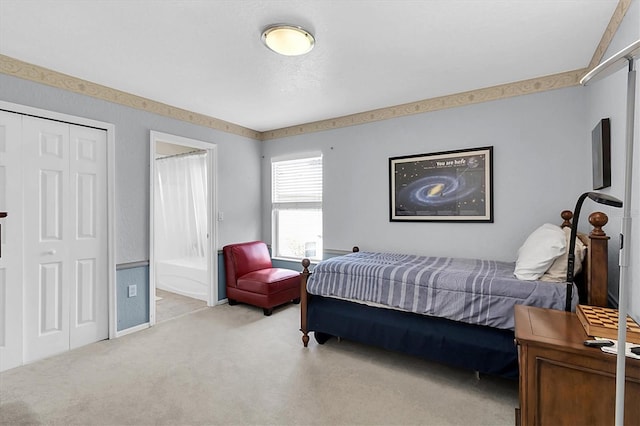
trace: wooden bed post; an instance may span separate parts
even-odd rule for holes
[[[608,242],[609,238],[602,228],[608,223],[608,217],[605,213],[596,211],[590,214],[588,219],[593,228],[588,236],[588,242],[585,237],[581,239],[588,247],[583,270],[585,280],[584,284],[587,296],[586,300],[586,304],[594,306],[608,307]],[[571,227],[571,222],[573,218],[573,212],[565,210],[560,213],[563,220],[561,227]]]
[[[561,227],[562,228],[567,227],[571,228],[571,220],[573,217],[573,212],[569,210],[564,210],[561,212],[561,216],[563,220]]]
[[[588,305],[607,307],[608,281],[608,240],[611,238],[601,229],[608,223],[608,217],[605,213],[599,212],[592,212],[588,219],[593,228],[589,235],[590,243],[590,248],[587,252],[589,269],[588,270],[587,285]]]
[[[302,340],[304,347],[307,347],[309,341],[307,319],[307,306],[308,302],[307,283],[308,278],[310,275],[308,268],[310,265],[310,260],[306,258],[302,260],[303,271],[301,272],[300,295],[301,300],[300,304],[301,322],[301,326],[300,331],[303,333]]]

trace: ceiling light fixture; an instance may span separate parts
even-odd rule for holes
[[[301,27],[292,25],[282,24],[277,24],[266,27],[262,33],[262,41],[271,50],[279,54],[287,56],[296,56],[308,53],[314,46],[315,40],[312,34]]]

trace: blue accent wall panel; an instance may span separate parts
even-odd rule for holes
[[[116,270],[117,317],[117,330],[120,331],[142,324],[149,322],[149,266],[140,266],[137,267]],[[136,295],[129,298],[129,286],[136,286]]]
[[[226,294],[225,268],[223,255],[221,250],[218,253],[218,301],[226,299],[227,295]]]

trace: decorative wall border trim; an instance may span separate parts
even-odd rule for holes
[[[362,124],[410,115],[436,111],[440,110],[530,94],[579,85],[580,78],[586,74],[587,69],[580,69],[557,74],[511,83],[449,95],[359,113],[336,118],[309,123],[263,132],[263,140],[268,140]]]
[[[587,68],[485,88],[408,103],[325,120],[318,121],[264,132],[260,132],[204,115],[192,112],[97,84],[31,64],[0,54],[0,72],[10,75],[134,108],[222,131],[263,141],[363,124],[410,115],[435,111],[557,89],[578,85],[581,77],[588,72]]]
[[[84,80],[22,61],[0,54],[0,72],[9,75],[96,98],[175,119],[237,135],[259,140],[263,137],[260,132],[215,118],[176,107]]]
[[[601,40],[595,51],[593,56],[588,66],[588,72],[599,64],[624,18],[631,4],[632,0],[620,0],[603,35]]]

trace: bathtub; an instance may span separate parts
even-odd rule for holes
[[[208,301],[208,284],[207,276],[208,272],[205,258],[186,258],[184,259],[176,259],[156,262],[155,274],[156,278],[156,288],[179,294],[185,296],[201,300]]]

